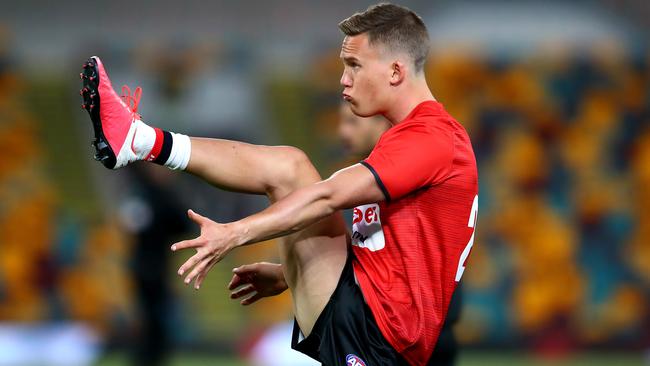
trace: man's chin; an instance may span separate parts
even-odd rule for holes
[[[365,110],[359,105],[358,101],[357,101],[353,99],[349,101],[348,101],[350,108],[350,109],[356,116],[364,118],[371,117],[372,117],[378,114],[378,112],[374,111]]]
[[[361,109],[351,106],[351,111],[357,116],[363,118],[373,117],[373,116],[377,115],[377,113],[369,112],[370,111],[365,111]]]
[[[350,109],[353,113],[354,114],[359,117],[365,117],[363,112],[359,107],[357,103],[353,101],[351,101],[347,103],[349,103]]]

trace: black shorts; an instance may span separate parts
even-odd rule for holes
[[[311,357],[326,366],[356,365],[363,366],[398,365],[409,365],[404,359],[384,338],[369,307],[365,302],[361,290],[355,281],[352,264],[353,254],[349,253],[339,281],[333,294],[318,318],[310,335],[303,339],[298,324],[294,320],[294,326],[292,338],[292,348]],[[429,361],[429,365],[444,365],[448,364],[444,358],[438,359],[435,351],[433,356]],[[450,328],[444,327],[440,337],[444,339],[451,336]]]
[[[292,339],[292,348],[313,358],[326,366],[359,365],[373,366],[378,365],[408,365],[392,346],[385,339],[381,333],[369,307],[365,302],[359,286],[355,282],[352,264],[353,253],[349,253],[347,260],[336,288],[329,301],[319,316],[310,335],[303,339],[298,325],[295,321]],[[360,360],[364,363],[353,363],[350,359]]]

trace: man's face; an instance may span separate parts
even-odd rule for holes
[[[372,150],[381,136],[391,125],[383,116],[377,116],[366,118],[355,115],[346,103],[341,105],[340,110],[340,121],[338,131],[343,144],[347,151],[353,155],[362,156],[367,156]]]
[[[387,98],[391,87],[390,80],[392,73],[391,62],[385,60],[381,53],[381,47],[376,45],[370,46],[368,37],[366,33],[354,36],[345,36],[340,56],[344,64],[344,70],[340,82],[344,88],[343,93],[344,100],[349,103],[353,113],[362,117],[367,117],[383,113],[388,102]]]

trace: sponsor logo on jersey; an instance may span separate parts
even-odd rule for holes
[[[352,235],[352,244],[359,247],[366,248],[372,251],[377,251],[383,249],[385,246],[385,240],[383,230],[380,219],[380,211],[378,203],[359,206],[354,208],[353,212]]]
[[[362,360],[357,356],[353,354],[348,354],[346,357],[346,365],[349,366],[366,366],[365,362]]]

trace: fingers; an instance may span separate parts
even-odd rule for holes
[[[199,237],[199,238],[188,240],[181,241],[176,243],[171,246],[171,250],[174,251],[190,248],[196,248],[200,247],[204,245],[204,241]]]
[[[195,288],[197,291],[200,287],[203,281],[206,277],[211,268],[217,263],[217,259],[213,259],[203,271],[198,274],[195,284]]]
[[[245,306],[249,305],[257,301],[262,298],[264,297],[258,293],[255,293],[255,294],[241,301],[240,303]]]
[[[227,288],[230,290],[232,290],[237,287],[242,283],[242,277],[236,274],[234,274],[230,282],[228,283]]]
[[[228,285],[228,290],[233,290],[238,287],[244,284],[249,283],[250,283],[251,279],[250,276],[242,275],[238,274],[234,274],[233,277]]]
[[[201,261],[205,256],[203,253],[197,251],[195,255],[191,257],[180,267],[178,271],[178,275],[182,276],[185,273],[191,268]]]
[[[208,257],[203,259],[197,264],[185,278],[184,282],[187,284],[191,283],[193,279],[195,279],[197,275],[205,270],[206,270],[213,258]],[[188,270],[192,266],[187,266]],[[183,265],[184,267],[190,260]]]
[[[259,263],[253,263],[255,264],[251,264],[243,265],[239,267],[233,269],[233,273],[237,274],[238,275],[244,275],[248,273],[255,272],[257,271],[259,267]]]
[[[210,221],[210,220],[203,216],[197,213],[190,209],[189,209],[187,213],[188,213],[188,217],[193,221],[200,226],[202,226],[206,221]]]
[[[233,299],[237,299],[241,297],[249,294],[255,291],[255,287],[251,285],[247,285],[236,291],[232,292],[231,291],[230,298]]]
[[[232,270],[234,274],[233,277],[228,285],[228,290],[233,290],[238,287],[242,285],[247,283],[251,283],[258,274],[259,267],[257,263],[255,264],[243,265]]]
[[[228,290],[232,290],[246,283],[250,283],[257,273],[258,267],[259,267],[257,263],[253,264],[243,265],[232,270],[234,274],[228,286]]]

